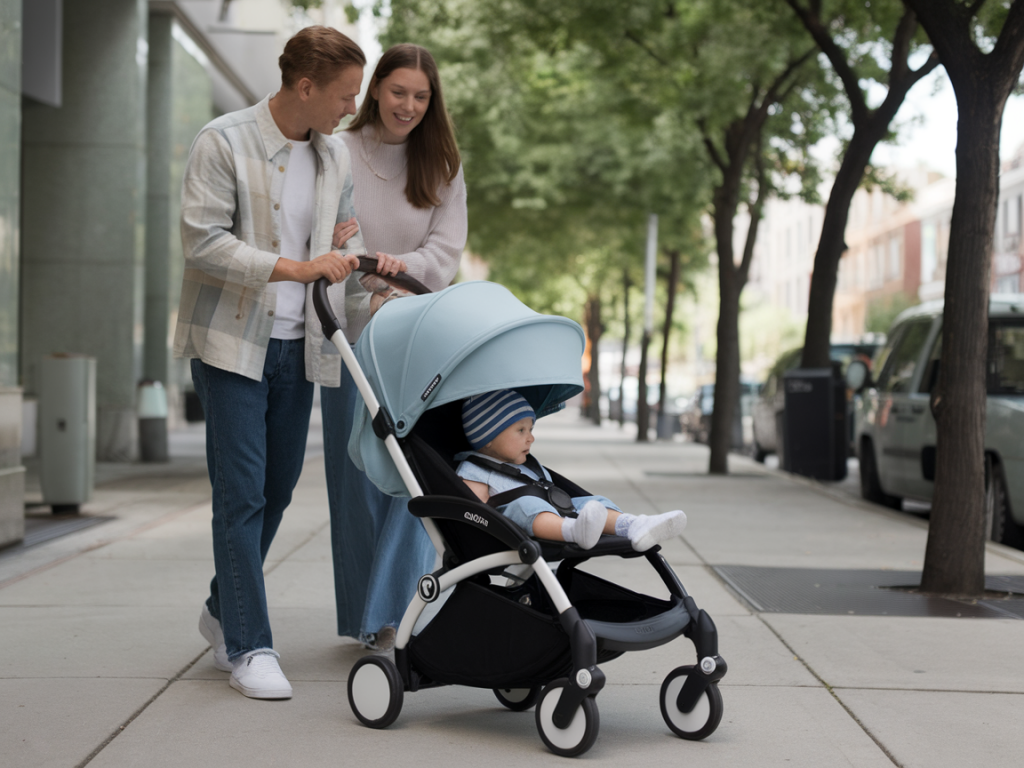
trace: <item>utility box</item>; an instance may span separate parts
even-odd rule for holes
[[[837,481],[847,476],[847,433],[845,383],[833,368],[795,369],[784,373],[784,449],[782,458],[783,470],[820,480]]]
[[[39,469],[41,489],[44,503],[51,505],[54,513],[78,512],[80,505],[88,501],[94,485],[96,428],[96,359],[80,355],[63,355],[42,358],[40,369],[39,416]]]

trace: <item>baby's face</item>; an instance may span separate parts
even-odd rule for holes
[[[481,453],[503,462],[518,464],[523,464],[527,457],[534,439],[532,432],[535,421],[529,417],[525,417],[505,429],[493,440],[481,449]]]

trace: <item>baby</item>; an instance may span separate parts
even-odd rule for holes
[[[582,549],[591,549],[604,533],[628,538],[636,551],[645,551],[664,540],[681,534],[686,524],[685,512],[678,510],[652,516],[623,513],[613,502],[602,496],[569,497],[563,490],[552,487],[550,473],[529,454],[534,440],[533,431],[535,413],[525,398],[513,390],[499,390],[467,399],[462,408],[463,427],[473,451],[460,453],[454,457],[460,461],[457,472],[471,490],[485,503],[491,502],[506,516],[538,538],[575,543]],[[578,513],[576,518],[562,516],[557,507]]]

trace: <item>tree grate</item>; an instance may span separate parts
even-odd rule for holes
[[[715,572],[756,611],[773,613],[874,616],[1024,619],[1024,576],[994,575],[986,577],[986,589],[990,592],[1010,593],[1006,598],[992,597],[976,600],[924,595],[913,591],[920,583],[921,573],[916,571],[812,569],[723,565],[714,567]]]

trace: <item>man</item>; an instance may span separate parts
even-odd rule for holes
[[[324,338],[312,307],[311,284],[322,276],[337,284],[348,277],[365,251],[354,217],[350,160],[345,143],[331,135],[345,115],[354,114],[366,59],[359,47],[345,35],[327,27],[308,27],[289,40],[281,57],[282,88],[255,106],[214,119],[195,139],[186,168],[182,196],[181,231],[186,266],[174,343],[175,356],[190,358],[193,380],[206,415],[208,468],[212,485],[214,576],[200,619],[200,631],[213,647],[215,667],[231,672],[230,685],[249,698],[289,699],[293,692],[273,650],[262,565],[301,472],[315,382],[336,387],[340,380],[340,355]],[[331,249],[333,230],[340,221],[346,223],[349,235],[344,254]]]

